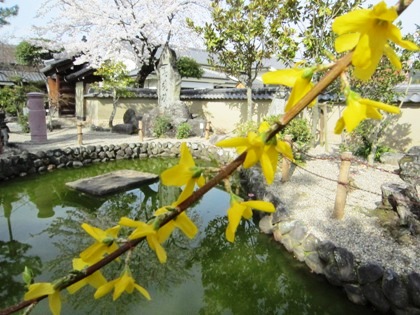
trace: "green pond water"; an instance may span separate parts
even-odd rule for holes
[[[110,294],[98,300],[93,299],[94,289],[87,286],[75,294],[61,293],[63,303],[62,314],[325,314],[375,314],[372,310],[349,303],[341,289],[330,286],[323,278],[310,273],[304,265],[298,262],[269,236],[260,234],[254,221],[241,222],[234,244],[227,242],[224,236],[227,220],[225,214],[229,204],[228,196],[223,190],[214,188],[187,213],[200,229],[199,235],[192,241],[177,232],[164,244],[169,258],[167,264],[161,265],[145,243],[131,257],[131,269],[137,282],[148,290],[152,297],[152,301],[146,301],[137,291],[130,295],[124,294],[114,303]],[[101,198],[88,196],[64,187],[67,182],[120,169],[132,169],[157,173],[175,164],[176,160],[149,159],[111,162],[78,169],[63,169],[39,176],[22,178],[0,184],[0,310],[20,301],[25,291],[21,276],[24,266],[30,266],[34,272],[36,282],[49,282],[62,276],[71,269],[71,260],[94,241],[79,227],[83,221],[102,228],[113,226],[123,216],[146,220],[157,207],[170,204],[179,194],[179,188],[166,187],[157,183]],[[123,261],[108,265],[103,272],[108,280],[118,277],[123,267]],[[48,314],[48,304],[46,299],[37,305],[31,314]]]

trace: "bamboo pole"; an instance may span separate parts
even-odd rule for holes
[[[283,155],[282,162],[282,173],[281,182],[286,182],[290,180],[290,175],[291,161],[287,158],[284,156]],[[286,141],[292,148],[292,136],[290,135],[285,135],[284,141]]]
[[[143,124],[141,120],[139,120],[138,123],[138,129],[139,141],[142,142],[143,142]]]
[[[210,127],[211,122],[209,121],[207,121],[205,131],[205,139],[208,140],[210,135],[210,131],[211,125]]]
[[[83,125],[82,122],[78,122],[77,125],[77,132],[78,144],[81,145],[83,144],[83,133],[82,129]]]
[[[352,152],[343,152],[341,155],[341,161],[337,187],[336,196],[333,215],[331,216],[335,219],[341,220],[344,215],[344,210],[346,203],[347,192],[348,178],[351,162],[352,156]]]

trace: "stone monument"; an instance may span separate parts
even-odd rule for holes
[[[171,118],[175,126],[179,125],[180,123],[185,122],[190,118],[190,114],[186,104],[180,101],[181,78],[176,65],[176,55],[173,49],[172,49],[167,45],[164,46],[157,68],[158,76],[158,94],[159,112]]]

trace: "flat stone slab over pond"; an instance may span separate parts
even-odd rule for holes
[[[71,188],[91,195],[100,196],[127,190],[131,188],[140,186],[144,184],[148,184],[157,181],[159,176],[154,174],[144,172],[129,170],[120,170],[101,175],[78,180],[76,181],[66,183],[66,186]]]

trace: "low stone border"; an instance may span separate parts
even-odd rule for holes
[[[307,226],[301,221],[295,220],[289,215],[287,208],[279,198],[265,189],[265,182],[260,171],[256,169],[251,169],[240,172],[245,184],[249,185],[248,189],[254,193],[258,199],[264,199],[272,202],[276,207],[276,212],[270,215],[263,213],[259,223],[260,230],[266,234],[273,235],[274,239],[279,242],[300,261],[304,263],[315,273],[324,275],[332,285],[343,287],[349,300],[354,303],[363,305],[370,304],[380,312],[386,313],[391,311],[396,314],[415,315],[420,315],[420,274],[415,272],[405,275],[400,275],[390,269],[386,269],[374,262],[361,264],[351,252],[344,248],[335,246],[330,240],[320,240],[308,231]]]
[[[13,178],[25,176],[31,174],[42,173],[56,169],[65,168],[79,168],[94,163],[98,163],[124,159],[143,159],[155,157],[171,157],[175,158],[179,156],[181,142],[162,142],[149,142],[115,145],[82,146],[78,147],[61,149],[53,149],[32,153],[25,151],[16,154],[3,157],[0,154],[0,181],[6,181]],[[214,146],[209,146],[202,143],[187,142],[193,156],[197,158],[209,160],[213,158],[219,161],[226,161],[232,157],[230,152]]]

